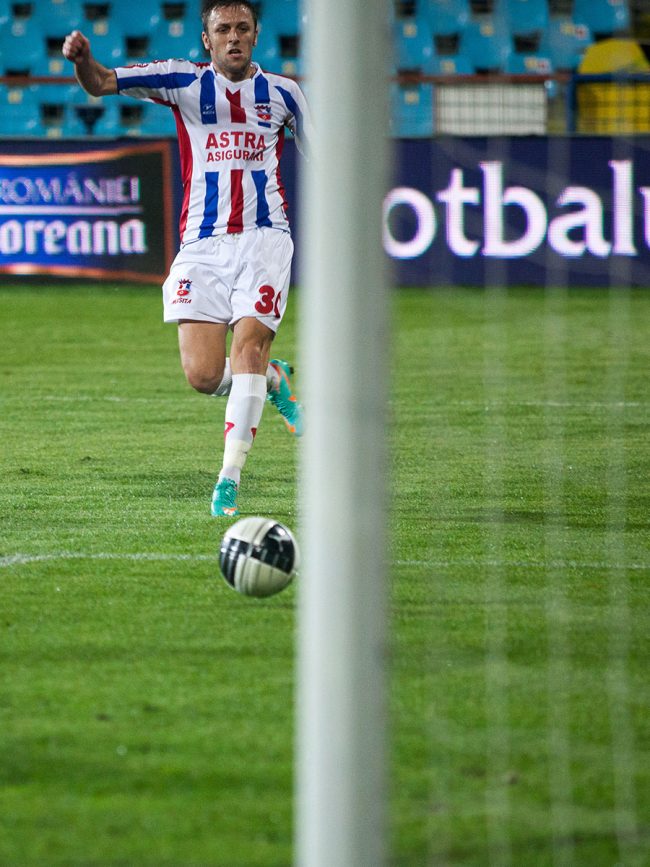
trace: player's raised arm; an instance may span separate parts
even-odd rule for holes
[[[62,53],[66,59],[74,63],[76,78],[84,90],[94,97],[117,94],[117,83],[114,71],[100,64],[92,55],[89,41],[80,31],[76,30],[66,36],[62,48]]]

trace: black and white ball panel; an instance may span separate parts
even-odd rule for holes
[[[259,596],[267,596],[278,592],[290,582],[299,564],[299,557],[297,545],[291,531],[282,524],[272,519],[257,517],[249,517],[238,520],[225,534],[221,544],[219,562],[222,573],[225,579],[233,588],[246,595]]]

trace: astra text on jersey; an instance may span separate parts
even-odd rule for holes
[[[290,79],[257,69],[252,78],[234,83],[217,73],[211,64],[177,60],[167,60],[115,69],[119,93],[169,106],[176,116],[184,194],[180,225],[181,244],[222,233],[237,233],[261,226],[289,231],[286,202],[280,172],[280,160],[286,126],[294,135],[299,148],[304,151],[306,104],[299,86]]]

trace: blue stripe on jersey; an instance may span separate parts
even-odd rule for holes
[[[209,69],[203,75],[201,79],[200,92],[200,104],[201,120],[203,124],[217,124],[215,83],[214,76]]]
[[[132,88],[167,89],[178,89],[190,86],[196,79],[195,73],[185,73],[175,72],[173,73],[126,76],[117,77],[118,91],[122,91]]]
[[[303,122],[302,113],[295,100],[289,91],[277,85],[277,90],[281,95],[289,111],[294,115],[296,122],[296,131],[299,139],[303,139]]]
[[[204,203],[204,208],[202,220],[199,231],[199,238],[210,237],[217,221],[218,215],[219,183],[219,172],[206,172],[205,177],[206,189]]]
[[[269,216],[269,207],[265,192],[268,179],[265,171],[259,170],[257,171],[252,171],[251,174],[255,184],[257,195],[257,204],[256,225],[259,227],[272,227],[272,223]]]
[[[259,105],[270,105],[269,82],[263,75],[257,75],[254,80],[254,95],[256,107]],[[258,126],[263,127],[270,128],[272,123],[261,120],[258,120]]]

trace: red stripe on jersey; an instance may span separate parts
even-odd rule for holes
[[[191,141],[181,113],[177,106],[173,106],[172,110],[175,116],[179,146],[179,152],[181,168],[181,174],[183,189],[183,196],[179,226],[180,239],[182,240],[187,225],[189,206],[191,181],[193,172],[193,163]]]
[[[231,123],[246,123],[246,112],[241,106],[241,91],[239,90],[232,92],[226,88],[225,93],[230,104],[231,118]]]
[[[243,169],[233,169],[230,174],[231,198],[231,209],[227,226],[227,233],[239,233],[243,231],[243,210],[244,206],[243,187],[242,181],[243,177]]]
[[[287,218],[288,205],[286,197],[285,190],[282,180],[280,170],[280,161],[284,144],[284,126],[279,130],[276,148],[276,154],[277,162],[276,177],[278,188],[282,201],[282,210]]]

